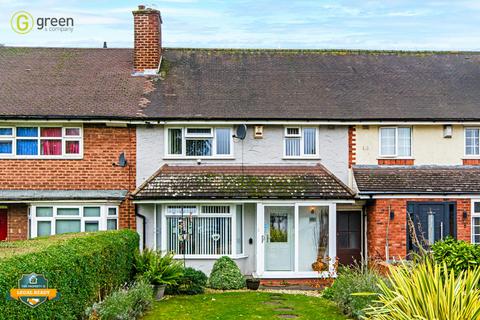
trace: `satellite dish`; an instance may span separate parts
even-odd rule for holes
[[[245,139],[247,132],[247,126],[244,124],[237,126],[235,137],[234,135],[234,137],[242,140]]]

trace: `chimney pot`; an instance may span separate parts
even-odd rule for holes
[[[108,42],[104,41],[103,46],[103,48],[107,48],[107,43]]]
[[[145,5],[139,5],[138,8],[138,10],[145,10]]]

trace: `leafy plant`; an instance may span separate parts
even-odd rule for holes
[[[378,298],[379,305],[370,307],[365,310],[367,318],[384,320],[436,319],[441,320],[457,320],[480,319],[480,291],[478,285],[480,278],[480,268],[461,271],[456,276],[454,270],[449,270],[446,264],[436,264],[429,260],[411,267],[405,266],[392,269],[389,278],[390,286],[382,279],[379,284],[381,292]]]
[[[364,308],[374,303],[376,298],[375,293],[380,292],[380,290],[377,285],[381,277],[378,273],[372,270],[360,265],[358,266],[340,268],[337,278],[331,287],[324,290],[323,295],[324,298],[334,301],[344,313],[354,317],[360,317],[364,315]],[[364,293],[366,292],[371,294],[357,294],[360,293]]]
[[[438,263],[445,263],[448,268],[453,270],[457,274],[462,271],[476,268],[480,266],[480,246],[470,244],[463,241],[456,240],[450,237],[442,241],[436,242],[432,247],[434,260]]]
[[[271,229],[270,232],[270,241],[273,242],[287,242],[288,240],[288,236],[287,231],[279,229]]]
[[[135,256],[135,268],[137,275],[137,279],[144,280],[153,285],[175,285],[183,274],[183,267],[180,261],[174,260],[174,255],[171,251],[162,256],[161,252],[149,249],[144,249],[142,253],[137,253]]]
[[[191,268],[185,268],[183,272],[183,276],[177,281],[177,284],[167,286],[166,293],[172,295],[176,295],[181,294],[190,295],[203,294],[208,279],[206,275],[202,271]]]
[[[112,290],[129,281],[133,274],[133,266],[134,254],[138,247],[138,235],[135,231],[125,230],[117,231],[103,231],[91,233],[79,233],[54,236],[47,238],[30,240],[14,243],[17,247],[30,249],[26,253],[21,250],[16,254],[12,254],[0,260],[0,291],[4,293],[18,286],[18,281],[22,274],[34,272],[44,275],[48,280],[49,287],[57,289],[62,297],[57,301],[48,301],[35,308],[26,307],[22,302],[0,299],[0,317],[8,315],[8,319],[34,319],[38,320],[57,319],[78,319],[85,315],[85,309],[103,297],[109,294]]]
[[[208,283],[209,287],[215,289],[225,290],[240,289],[245,287],[246,281],[240,270],[233,260],[229,257],[223,256],[215,262]]]
[[[114,292],[108,296],[102,301],[93,305],[93,307],[89,308],[86,313],[88,318],[91,320],[124,320],[137,319],[141,317],[145,311],[151,307],[153,302],[153,290],[151,285],[143,281],[139,281],[130,286],[126,286]]]

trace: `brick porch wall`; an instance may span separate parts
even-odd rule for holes
[[[21,204],[13,204],[8,206],[7,213],[8,224],[7,235],[7,241],[23,240],[27,239],[28,233],[28,209],[27,205]]]
[[[389,225],[389,249],[390,259],[395,258],[404,258],[407,253],[407,202],[411,201],[422,202],[456,202],[457,208],[457,239],[470,242],[471,228],[471,222],[470,218],[471,212],[471,199],[443,199],[431,198],[429,199],[380,199],[374,200],[372,204],[367,207],[367,212],[368,216],[367,220],[368,254],[370,259],[385,259],[385,251],[387,230],[387,226],[389,218],[389,208],[395,212],[394,218]],[[467,217],[464,222],[463,215],[464,210],[467,212]]]
[[[84,154],[83,159],[70,160],[64,159],[0,159],[0,190],[7,190],[126,190],[133,191],[135,187],[136,161],[136,133],[134,127],[121,128],[117,127],[110,127],[100,124],[85,124],[83,131]],[[119,210],[119,228],[136,228],[133,202],[126,200],[121,203]],[[25,218],[20,219],[18,210],[12,208],[14,219],[9,219],[9,240],[26,239],[26,231],[18,228],[18,223],[25,223],[26,230],[27,217],[25,208]],[[111,165],[118,162],[118,157],[124,151],[128,164],[125,168]],[[16,230],[18,235],[10,234],[10,230]],[[9,218],[11,209],[9,205]]]

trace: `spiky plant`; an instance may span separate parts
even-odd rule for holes
[[[404,266],[392,269],[389,278],[391,286],[387,285],[385,281],[380,280],[379,285],[381,292],[378,297],[379,305],[365,309],[365,319],[394,320],[428,319],[445,320],[461,320],[480,319],[480,292],[479,288],[480,274],[480,268],[463,271],[455,275],[454,270],[449,271],[445,264],[436,264],[429,259],[412,267]]]

